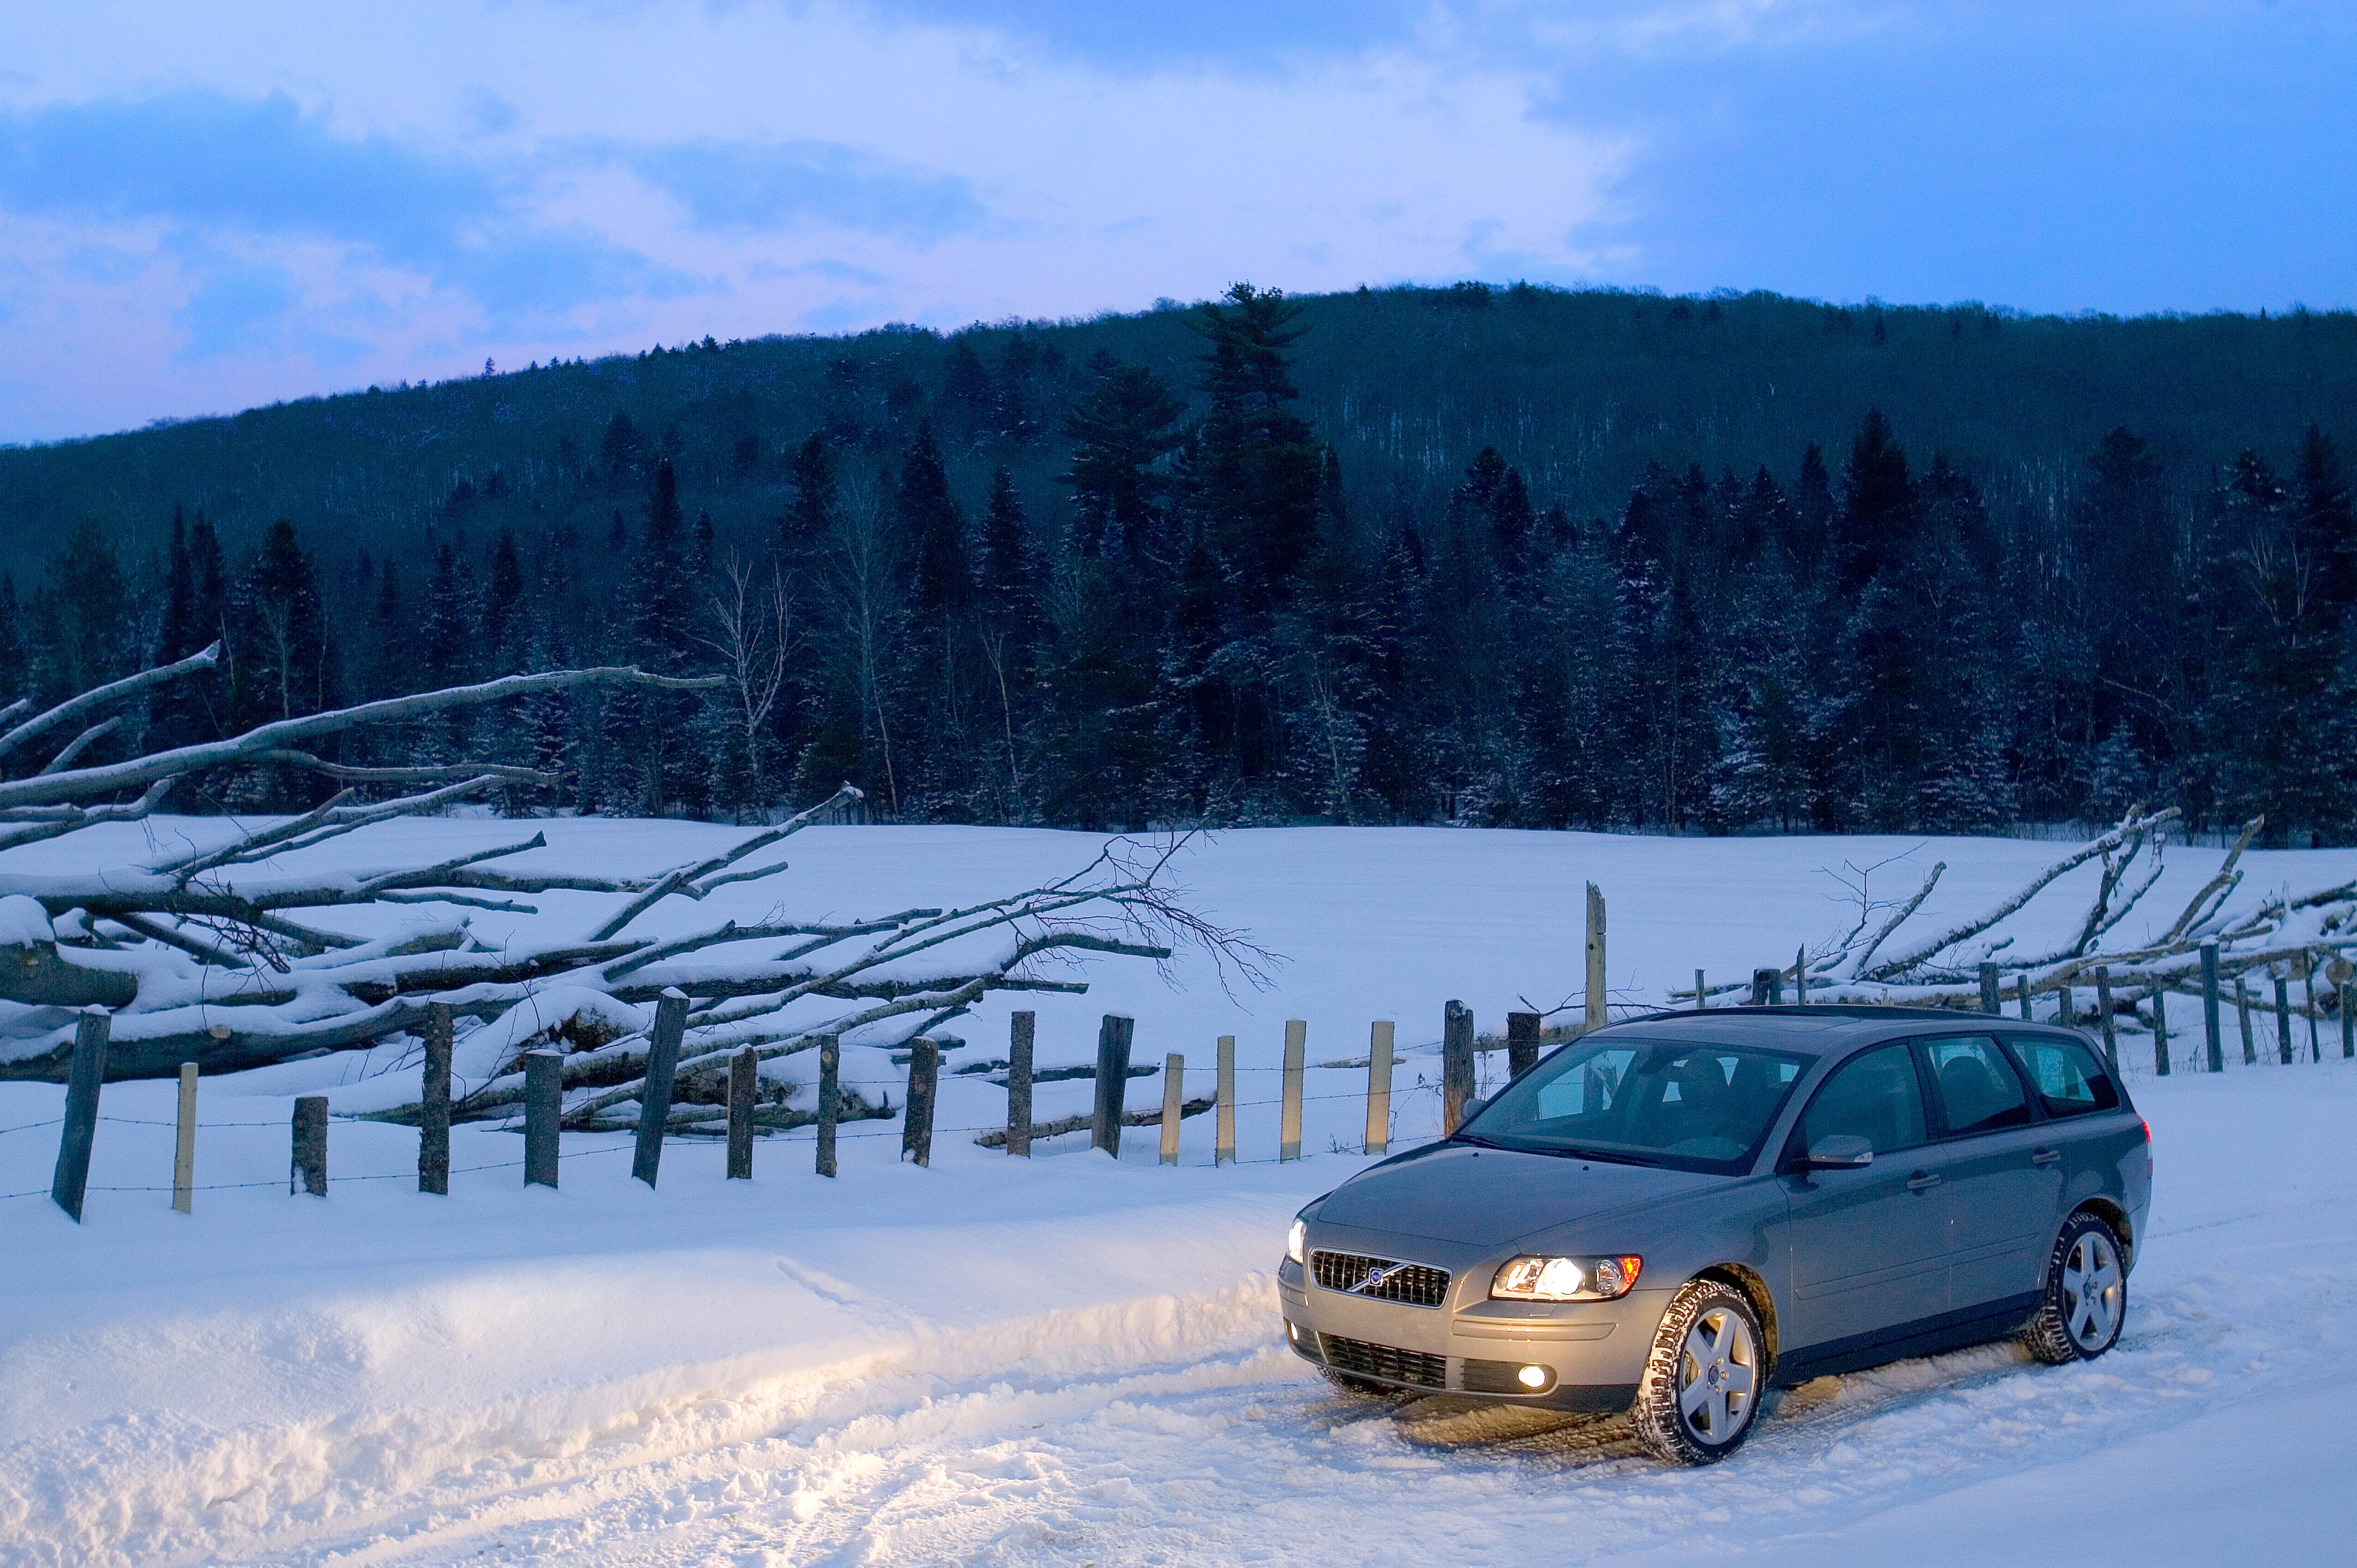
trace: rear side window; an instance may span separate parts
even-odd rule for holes
[[[1984,1036],[1938,1037],[1924,1041],[1949,1136],[1961,1136],[2029,1123],[2032,1117],[2021,1081],[1993,1037]]]
[[[1798,1148],[1805,1151],[1829,1136],[1846,1135],[1866,1138],[1877,1155],[1917,1146],[1928,1142],[1921,1088],[1909,1047],[1902,1044],[1875,1048],[1839,1067],[1812,1101],[1799,1129]]]
[[[2024,1067],[2049,1118],[2058,1118],[2117,1108],[2118,1091],[2091,1049],[2082,1043],[2054,1039],[2009,1036],[2007,1042]]]

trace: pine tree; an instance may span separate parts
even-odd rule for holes
[[[1102,356],[1091,364],[1099,380],[1067,416],[1065,430],[1073,446],[1070,469],[1059,480],[1073,489],[1076,543],[1082,556],[1097,557],[1111,532],[1132,561],[1152,561],[1164,554],[1157,499],[1171,483],[1159,464],[1186,441],[1185,432],[1173,428],[1185,412],[1182,404],[1150,370]]]
[[[940,448],[928,423],[904,456],[897,498],[901,533],[914,547],[914,602],[920,615],[960,615],[973,600],[973,576],[965,544],[963,517],[950,491]]]
[[[526,628],[522,614],[524,585],[522,564],[512,528],[502,523],[493,548],[482,612],[482,639],[487,671],[493,674],[515,673],[522,665]]]
[[[832,534],[839,501],[839,491],[832,453],[823,435],[813,433],[797,450],[791,465],[791,480],[795,491],[792,503],[779,523],[779,543],[781,555],[791,567],[806,568]]]
[[[1285,351],[1308,329],[1295,325],[1304,307],[1286,301],[1282,292],[1237,283],[1225,295],[1226,307],[1207,305],[1192,328],[1212,346],[1202,360],[1209,407],[1197,431],[1189,473],[1191,506],[1202,520],[1208,541],[1232,577],[1243,607],[1254,610],[1289,596],[1293,578],[1314,547],[1319,455],[1310,426],[1288,407],[1298,396]]]

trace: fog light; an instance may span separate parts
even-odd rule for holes
[[[1543,1390],[1550,1380],[1551,1374],[1548,1369],[1541,1366],[1523,1366],[1517,1374],[1517,1380],[1525,1388],[1534,1391]]]
[[[1299,1342],[1301,1337],[1298,1326],[1288,1320],[1286,1324],[1286,1328],[1290,1339],[1296,1343]]]

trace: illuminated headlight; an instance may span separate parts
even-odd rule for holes
[[[1559,1302],[1617,1299],[1634,1286],[1641,1269],[1641,1258],[1635,1256],[1598,1257],[1523,1256],[1511,1260],[1498,1271],[1490,1292],[1491,1298]]]
[[[1306,1219],[1297,1216],[1292,1222],[1287,1232],[1286,1247],[1287,1257],[1297,1263],[1306,1264]]]

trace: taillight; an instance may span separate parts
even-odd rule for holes
[[[2140,1130],[2147,1150],[2147,1175],[2149,1181],[2155,1174],[2155,1164],[2152,1152],[2152,1140],[2148,1122],[2140,1118]]]
[[[2144,1141],[2148,1144],[2152,1142],[2148,1122],[2140,1118],[2140,1131]]]

